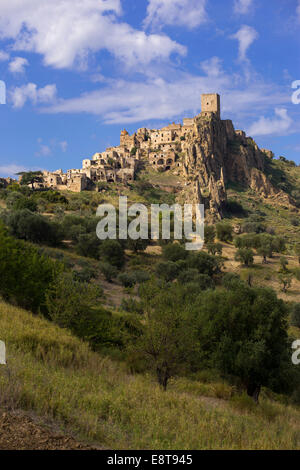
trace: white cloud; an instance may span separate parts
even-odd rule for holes
[[[184,116],[190,116],[198,114],[200,110],[201,93],[217,92],[221,94],[222,100],[222,111],[223,115],[248,118],[258,113],[262,114],[266,110],[273,109],[275,104],[281,106],[290,102],[290,96],[281,92],[275,85],[254,81],[247,83],[239,76],[223,73],[213,75],[209,74],[200,76],[190,74],[170,73],[168,79],[148,77],[144,82],[140,82],[120,80],[107,82],[105,86],[92,92],[85,93],[80,96],[65,100],[61,99],[49,107],[45,107],[40,111],[48,113],[87,113],[101,117],[107,123],[116,123],[120,124],[142,122],[153,120],[164,120],[177,119]]]
[[[59,145],[62,151],[65,152],[66,152],[68,147],[68,143],[67,141],[63,141],[59,143]]]
[[[220,58],[216,57],[212,57],[212,58],[202,62],[201,65],[202,70],[208,75],[215,77],[219,76],[222,72],[222,61]]]
[[[236,34],[232,35],[231,38],[233,39],[237,39],[239,43],[239,56],[240,60],[245,60],[247,59],[246,54],[248,49],[255,40],[258,39],[259,35],[257,31],[252,27],[245,25],[243,25]]]
[[[253,0],[234,0],[234,12],[238,14],[246,14],[250,12],[251,8],[253,5]]]
[[[39,148],[39,149],[35,154],[35,156],[39,157],[42,156],[50,156],[52,154],[52,150],[49,146],[42,143],[40,143]]]
[[[0,62],[4,61],[8,61],[10,56],[9,55],[7,52],[0,50]]]
[[[128,24],[119,20],[119,16],[122,12],[120,0],[14,0],[8,2],[0,2],[0,38],[11,39],[13,42],[12,47],[16,50],[35,52],[43,56],[45,65],[57,68],[68,68],[75,65],[83,67],[87,62],[89,54],[105,49],[130,67],[141,64],[147,64],[154,60],[167,60],[172,53],[185,54],[186,48],[162,34],[153,34],[147,35],[144,31],[136,30]]]
[[[287,109],[283,108],[275,108],[275,113],[276,117],[272,118],[261,117],[257,122],[253,123],[248,132],[249,134],[254,136],[267,135],[283,135],[287,133],[291,128],[293,121],[288,115]]]
[[[10,98],[13,104],[13,108],[22,108],[28,100],[34,104],[43,103],[51,103],[54,99],[57,92],[56,85],[47,85],[42,88],[38,88],[37,84],[31,83],[18,87],[14,88],[10,93]]]
[[[16,175],[18,173],[24,171],[28,171],[28,169],[23,166],[15,164],[8,164],[6,165],[1,165],[0,168],[0,177],[12,177],[17,178]]]
[[[147,16],[144,22],[145,27],[151,26],[160,28],[164,25],[175,25],[184,26],[190,29],[192,29],[207,21],[207,16],[205,7],[206,5],[206,0],[150,0],[147,9]]]
[[[297,13],[299,21],[300,21],[300,0],[298,0]]]
[[[10,72],[18,74],[23,74],[25,71],[25,67],[29,65],[29,63],[27,59],[20,57],[16,57],[10,62],[8,67]]]

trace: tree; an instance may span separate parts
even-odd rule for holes
[[[156,271],[159,277],[163,278],[166,282],[170,282],[177,278],[178,272],[178,267],[176,263],[171,261],[165,261],[167,262],[162,262],[157,265]]]
[[[167,261],[177,262],[176,261],[187,259],[188,253],[183,246],[182,246],[178,243],[170,243],[166,245],[162,248],[163,256]]]
[[[48,245],[55,246],[59,245],[63,237],[63,233],[59,224],[48,220],[46,217],[33,213],[27,209],[17,210],[9,214],[6,219],[6,222],[9,228],[11,234],[18,238],[35,243],[44,243]]]
[[[280,273],[278,276],[279,281],[282,286],[282,290],[285,294],[290,287],[291,287],[293,274],[291,273]]]
[[[139,355],[147,361],[156,375],[158,383],[166,391],[169,379],[178,373],[188,370],[192,359],[197,349],[197,343],[195,339],[195,332],[185,312],[182,308],[182,299],[180,289],[175,285],[168,289],[164,286],[160,287],[152,281],[145,284],[141,287],[141,295],[144,314],[143,331],[134,344],[128,347],[135,353]]]
[[[244,264],[246,266],[252,266],[254,261],[254,255],[252,250],[247,248],[242,248],[238,249],[235,255],[235,260],[240,262]]]
[[[202,348],[201,358],[204,366],[219,370],[221,374],[238,377],[250,396],[257,402],[262,385],[268,386],[275,390],[285,386],[283,382],[288,365],[290,361],[288,356],[287,309],[283,301],[277,298],[275,292],[270,289],[251,289],[244,283],[237,283],[228,290],[220,289],[202,293],[194,307],[197,313],[198,329],[198,341]]]
[[[106,262],[103,262],[99,264],[99,266],[100,270],[104,276],[106,280],[106,281],[111,282],[113,278],[116,278],[118,273],[117,268]]]
[[[223,248],[221,243],[208,243],[207,246],[208,253],[214,256],[217,254],[220,255],[222,255],[222,252]]]
[[[101,260],[105,261],[118,268],[121,268],[123,265],[125,260],[124,257],[124,250],[119,242],[115,240],[111,240],[107,239],[102,242],[99,248],[99,252]]]
[[[298,258],[298,262],[300,265],[300,243],[297,243],[294,248],[294,252],[295,254]]]
[[[136,240],[129,238],[127,241],[127,248],[135,253],[137,253],[140,251],[145,251],[145,250],[150,243],[150,240],[145,240],[140,238]]]
[[[81,324],[84,323],[96,302],[102,294],[102,292],[98,285],[76,281],[71,273],[61,273],[49,287],[46,294],[46,305],[50,318],[61,327],[66,328],[70,328],[73,332],[77,333],[80,329]]]
[[[231,242],[233,238],[232,231],[233,233],[233,229],[231,225],[231,224],[224,222],[219,222],[216,227],[217,233],[217,237],[220,241],[227,242]]]
[[[212,243],[214,243],[216,235],[216,232],[214,226],[210,225],[205,225],[204,230],[204,236],[205,244]]]
[[[285,273],[289,272],[288,271],[287,267],[289,263],[287,259],[288,258],[282,257],[281,256],[280,261],[281,271]]]
[[[291,324],[296,327],[300,328],[300,303],[297,303],[292,306],[291,319]]]
[[[34,189],[34,184],[37,183],[42,183],[43,181],[43,176],[41,171],[36,171],[32,172],[20,172],[16,174],[21,176],[21,179],[20,184],[23,185],[27,185],[31,184],[32,188],[33,191]]]
[[[6,230],[0,226],[0,293],[4,299],[18,305],[35,313],[40,311],[46,314],[45,303],[45,292],[49,286],[62,270],[62,265],[41,254],[35,247],[29,246],[23,242],[7,235]]]

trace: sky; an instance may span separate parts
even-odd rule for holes
[[[171,122],[179,122],[184,117],[192,117],[200,112],[201,93],[217,93],[221,95],[222,119],[232,119],[236,129],[242,129],[255,139],[260,147],[273,150],[277,157],[281,155],[300,163],[300,0],[35,0],[0,0],[0,80],[6,84],[6,104],[0,104],[0,176],[11,176],[20,171],[44,169],[50,170],[80,168],[82,160],[119,143],[120,130],[125,128],[131,133],[140,127],[159,128]]]

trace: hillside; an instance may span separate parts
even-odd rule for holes
[[[167,394],[158,387],[149,375],[130,375],[124,366],[90,351],[87,345],[54,325],[23,310],[0,302],[0,337],[6,339],[8,351],[8,367],[0,369],[1,406],[11,410],[25,410],[36,413],[45,425],[54,424],[62,431],[104,448],[127,449],[299,449],[300,421],[300,412],[298,408],[284,405],[280,397],[264,391],[259,408],[246,396],[238,397],[233,387],[226,383],[204,380],[173,379]]]
[[[3,299],[0,303],[0,338],[7,344],[8,366],[0,368],[0,427],[8,431],[6,440],[0,439],[0,447],[13,448],[12,435],[18,436],[20,448],[172,449],[300,449],[298,365],[291,370],[291,344],[300,334],[299,310],[300,296],[299,254],[295,251],[300,235],[299,208],[300,167],[283,159],[269,159],[265,170],[276,191],[265,196],[245,184],[227,181],[222,219],[206,225],[210,234],[201,252],[188,255],[182,243],[150,240],[139,242],[117,240],[102,242],[96,236],[96,208],[103,203],[118,204],[120,194],[128,196],[128,205],[140,201],[148,207],[153,203],[175,203],[182,195],[183,180],[176,170],[156,172],[145,162],[137,173],[137,179],[129,184],[111,183],[102,185],[99,191],[39,191],[14,183],[0,190],[1,221],[0,234],[0,292]],[[210,354],[206,353],[210,337],[201,338],[202,327],[195,323],[200,338],[194,336],[195,350],[171,372],[165,392],[149,356],[145,359],[132,351],[147,325],[147,305],[154,299],[153,309],[162,313],[160,328],[171,307],[171,322],[177,306],[172,303],[172,294],[179,295],[178,312],[192,321],[213,318],[226,307],[223,313],[228,335],[238,340],[227,351],[244,343],[239,336],[253,327],[242,314],[252,311],[252,298],[258,297],[257,310],[262,306],[257,321],[259,326],[252,339],[255,343],[260,334],[268,345],[262,355],[263,372],[268,359],[271,378],[264,376],[258,405],[251,398],[239,364],[232,370],[224,371],[222,364],[211,362],[209,356],[223,339],[223,330],[215,324],[212,331],[220,332],[212,341]],[[268,351],[276,347],[275,333],[283,345],[283,382],[276,383],[279,365],[273,367],[273,353]],[[244,240],[253,258],[249,266],[237,256]],[[247,351],[243,367],[248,371],[248,358],[252,360],[262,349],[258,340],[258,349]],[[185,341],[181,325],[175,333],[175,345]],[[276,325],[271,323],[278,311],[282,315]],[[213,314],[203,319],[210,305]],[[282,303],[273,297],[273,290]],[[231,325],[231,314],[236,315]],[[264,298],[270,299],[265,306]]]

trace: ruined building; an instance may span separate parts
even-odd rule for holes
[[[240,130],[235,130],[231,120],[222,120],[220,96],[216,94],[202,94],[201,99],[202,110],[196,117],[183,119],[182,123],[173,123],[161,129],[140,128],[131,136],[125,129],[121,131],[119,146],[108,148],[103,152],[94,154],[91,159],[83,159],[82,169],[72,169],[63,174],[62,169],[52,173],[44,172],[44,186],[53,188],[66,189],[78,192],[87,189],[92,190],[97,188],[101,182],[110,183],[131,183],[135,178],[136,172],[141,162],[146,163],[153,169],[160,172],[171,171],[180,178],[181,184],[177,200],[181,202],[195,202],[204,203],[212,219],[222,218],[223,210],[226,203],[226,183],[231,181],[248,186],[265,197],[276,195],[276,191],[263,172],[266,157],[272,156],[272,152],[259,149],[253,139]]]

